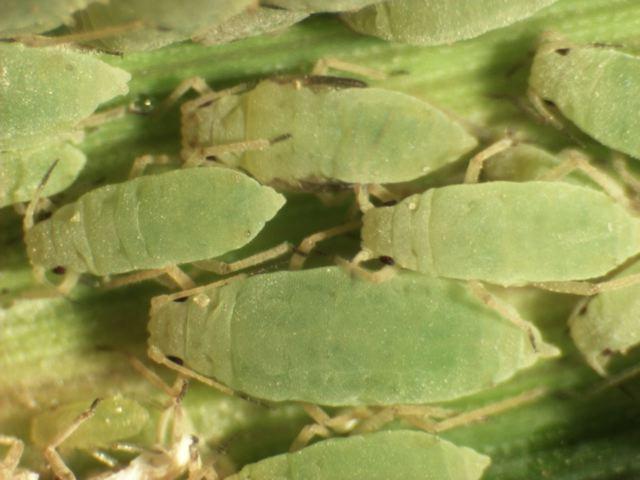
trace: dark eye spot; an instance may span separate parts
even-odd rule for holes
[[[543,102],[548,106],[555,108],[557,108],[556,104],[552,101],[547,99],[543,99]]]
[[[51,217],[53,213],[52,211],[45,211],[47,212],[43,212],[39,217],[40,220],[45,220]]]
[[[166,358],[173,363],[178,364],[176,365],[183,366],[184,364],[184,363],[182,359],[178,357],[170,355],[166,355],[168,356]]]
[[[173,300],[174,302],[178,303],[182,303],[187,301],[189,297],[187,296],[183,297],[180,297]]]
[[[608,357],[613,355],[614,353],[611,349],[607,348],[606,348],[601,351],[601,355],[606,356]]]
[[[388,256],[380,256],[379,259],[379,261],[386,265],[393,266],[394,266],[396,262],[395,261],[392,257]]]
[[[62,266],[58,266],[52,269],[52,273],[56,274],[57,275],[64,275],[66,272],[66,268]]]
[[[555,52],[556,53],[562,56],[564,56],[568,55],[571,49],[569,48],[562,48],[560,49],[556,49]]]
[[[398,203],[397,200],[390,200],[383,203],[382,202],[382,206],[393,206],[397,204]]]

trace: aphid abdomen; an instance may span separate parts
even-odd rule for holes
[[[421,432],[397,430],[325,440],[297,452],[279,455],[246,466],[238,473],[228,478],[232,480],[322,480],[326,479],[381,480],[402,478],[407,479],[478,480],[490,463],[489,457],[480,454],[469,448],[461,447],[435,436]]]
[[[55,249],[59,256],[79,255],[85,262],[84,268],[79,268],[74,264],[73,269],[81,272],[86,271],[99,275],[122,273],[137,269],[152,269],[215,257],[248,243],[276,213],[284,202],[283,197],[267,187],[263,187],[245,175],[229,169],[217,168],[194,168],[137,178],[130,181],[97,189],[81,197],[75,204],[63,208],[50,219],[36,225],[27,236],[32,262],[37,263],[69,266],[55,259],[43,259],[38,249],[51,250],[37,244],[48,240],[35,232],[49,228],[62,233]]]
[[[399,403],[426,403],[448,400],[473,393],[510,378],[518,370],[534,363],[542,355],[535,351],[526,332],[500,316],[469,293],[464,285],[407,271],[380,285],[356,278],[336,267],[311,270],[258,275],[208,289],[183,302],[157,303],[151,314],[149,343],[167,355],[181,358],[187,367],[255,397],[275,401],[296,400],[327,405],[387,405]]]
[[[598,47],[578,46],[570,48],[547,49],[543,49],[535,57],[530,78],[530,86],[535,94],[554,103],[564,115],[582,130],[603,144],[640,159],[640,139],[637,134],[640,127],[640,80],[640,58],[626,53],[607,48]]]

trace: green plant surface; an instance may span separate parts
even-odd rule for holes
[[[100,58],[131,73],[130,94],[112,105],[138,101],[148,95],[157,105],[182,79],[199,74],[215,89],[274,74],[306,73],[319,58],[332,57],[387,72],[388,79],[369,83],[415,95],[461,117],[484,142],[501,137],[507,129],[554,152],[573,143],[572,139],[537,120],[527,111],[525,98],[527,77],[538,36],[544,31],[555,30],[578,42],[604,42],[636,47],[640,22],[640,3],[634,0],[561,0],[528,20],[452,46],[425,48],[390,43],[352,33],[333,16],[316,16],[278,35],[256,37],[225,45],[206,47],[189,43],[173,45],[156,51],[119,57],[102,54]],[[9,208],[0,213],[0,432],[28,439],[29,419],[36,412],[55,404],[119,392],[144,400],[167,401],[132,370],[121,351],[144,358],[149,298],[165,290],[152,282],[109,291],[98,290],[88,278],[67,298],[52,298],[33,281],[22,242],[21,218]],[[561,348],[564,356],[521,373],[514,380],[482,394],[453,403],[453,408],[471,408],[544,386],[548,394],[532,404],[444,434],[446,438],[492,456],[492,462],[485,479],[616,479],[640,477],[640,385],[634,381],[598,394],[589,393],[603,381],[589,369],[569,339],[566,322],[575,298],[525,289],[501,291],[526,317],[537,324],[546,339]],[[229,398],[194,383],[184,400],[194,428],[211,451],[223,448],[236,467],[284,451],[306,419],[297,405],[267,407]],[[180,147],[178,106],[161,116],[128,115],[89,132],[81,146],[88,158],[87,166],[71,189],[51,199],[59,206],[96,186],[124,180],[136,155],[161,152],[177,156]],[[288,239],[295,242],[308,233],[340,223],[349,215],[349,205],[325,207],[312,198],[304,198],[283,212],[247,252]],[[357,238],[321,247],[324,253],[346,253],[357,250]],[[84,454],[69,456],[70,464],[80,473],[99,468]],[[42,467],[40,453],[28,448],[24,465]],[[586,141],[588,150],[606,161],[607,151]],[[438,181],[439,172],[410,187],[417,189]],[[630,358],[613,364],[614,371],[635,360]],[[144,438],[139,442],[147,446],[152,440]]]

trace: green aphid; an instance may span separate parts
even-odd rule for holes
[[[615,354],[625,354],[640,343],[640,288],[637,284],[615,290],[603,292],[580,303],[569,320],[571,335],[576,345],[592,368],[602,375],[607,375],[606,367]],[[640,274],[640,263],[636,262],[615,276],[614,280]]]
[[[460,447],[436,436],[421,432],[402,430],[396,430],[351,437],[330,439],[315,444],[297,452],[279,455],[246,466],[238,473],[228,478],[228,480],[383,480],[395,479],[414,480],[479,480],[490,463],[490,458],[466,447]]]
[[[41,195],[50,196],[65,190],[73,183],[85,165],[86,159],[84,153],[68,143],[60,143],[27,150],[17,150],[0,152],[0,208],[9,205],[32,200],[40,183],[55,160],[59,160],[56,166],[52,171],[44,188]]]
[[[143,269],[159,269],[179,264],[216,257],[245,245],[258,234],[266,222],[272,218],[284,203],[284,198],[270,188],[262,186],[248,176],[236,171],[214,167],[185,169],[141,177],[118,184],[101,187],[83,195],[75,202],[61,207],[49,218],[37,224],[25,234],[28,256],[35,267],[47,269],[57,267],[76,273],[88,272],[97,275],[109,275]]]
[[[233,390],[267,401],[300,401],[314,404],[338,406],[421,404],[451,400],[482,391],[509,379],[519,371],[536,363],[539,359],[558,355],[558,349],[544,342],[534,325],[504,317],[491,308],[465,284],[408,271],[400,272],[386,282],[376,283],[351,275],[338,266],[298,271],[284,271],[242,278],[153,299],[149,325],[149,354],[155,360],[170,359],[185,368]]]
[[[349,184],[392,183],[415,179],[454,161],[475,148],[478,143],[461,124],[427,103],[405,94],[378,88],[367,88],[359,81],[334,77],[313,76],[309,77],[265,80],[241,93],[221,93],[210,102],[207,95],[183,105],[182,133],[183,157],[187,163],[196,163],[212,156],[224,164],[244,170],[264,184],[291,191],[319,190],[345,187]]]
[[[375,4],[356,12],[344,14],[342,18],[355,31],[389,40],[418,45],[436,45],[447,44],[476,37],[489,31],[508,26],[532,15],[541,9],[556,2],[558,0],[491,0],[487,1],[469,0],[391,0]]]
[[[129,74],[123,70],[109,66],[94,56],[59,47],[55,48],[31,48],[18,43],[0,43],[0,139],[0,151],[28,149],[33,146],[50,143],[57,138],[69,137],[81,121],[91,115],[101,103],[128,92]]]
[[[394,206],[376,208],[366,211],[363,218],[362,247],[372,257],[391,256],[399,266],[447,278],[484,281],[505,286],[515,286],[541,282],[564,282],[597,278],[606,274],[640,251],[640,220],[608,195],[592,188],[561,182],[511,182],[498,181],[481,184],[453,185],[429,190],[425,193],[411,196]]]
[[[640,159],[640,138],[637,134],[640,128],[640,57],[610,47],[578,45],[552,38],[542,43],[534,60],[529,81],[529,95],[539,112],[552,122],[558,124],[548,107],[554,107],[581,130],[608,147]]]
[[[254,0],[112,0],[106,4],[95,3],[75,15],[77,32],[106,32],[111,29],[139,23],[139,28],[133,28],[128,32],[105,36],[90,43],[105,50],[115,52],[129,52],[153,50],[177,42],[187,40],[193,36],[198,36],[210,29],[218,26],[255,4]]]

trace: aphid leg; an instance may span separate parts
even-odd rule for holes
[[[64,296],[68,296],[73,289],[77,284],[80,278],[80,274],[72,270],[69,269],[64,273],[63,280],[60,284],[56,285],[56,290]]]
[[[106,281],[101,286],[106,289],[111,289],[146,280],[153,279],[165,274],[165,269],[154,269],[152,270],[148,270],[132,273],[134,274],[124,275],[120,276],[112,280],[110,279]]]
[[[549,181],[561,179],[573,171],[578,170],[585,174],[595,183],[599,186],[610,196],[615,200],[626,207],[630,209],[630,202],[623,189],[616,180],[591,164],[588,157],[584,154],[575,150],[567,150],[565,153],[568,158],[539,178],[541,180]]]
[[[542,282],[532,283],[531,286],[558,293],[562,293],[585,296],[591,296],[600,293],[628,287],[640,283],[640,273],[629,275],[623,277],[597,283],[585,281],[548,282]]]
[[[363,213],[375,207],[370,200],[369,188],[367,185],[357,184],[353,186],[356,198],[356,203],[361,212]]]
[[[628,188],[632,190],[636,195],[640,195],[640,181],[637,177],[631,170],[628,165],[628,158],[622,155],[616,155],[613,161],[613,167],[616,172]]]
[[[95,128],[112,121],[124,117],[127,113],[127,106],[119,106],[90,115],[89,117],[79,122],[78,127],[83,129],[86,128]]]
[[[164,271],[167,276],[173,280],[180,290],[185,290],[195,288],[196,286],[195,282],[191,278],[191,277],[178,267],[174,265],[174,266],[165,267]]]
[[[234,391],[228,387],[208,377],[201,375],[194,371],[168,359],[156,346],[150,346],[147,352],[150,359],[175,371],[187,378],[191,378],[205,384],[217,389],[223,393],[230,395],[236,395]]]
[[[343,61],[335,58],[320,58],[315,64],[310,75],[326,76],[328,72],[331,69],[347,73],[351,73],[376,80],[385,80],[388,76],[383,72],[376,69]]]
[[[529,89],[527,93],[527,97],[533,106],[535,111],[540,117],[542,121],[551,125],[555,128],[562,131],[565,127],[562,121],[553,113],[551,111],[545,104],[544,100],[536,93],[533,90]]]
[[[8,447],[10,448],[0,463],[0,479],[11,479],[18,466],[24,450],[24,442],[21,440],[15,437],[4,435],[0,435],[0,445]]]
[[[141,29],[145,26],[143,21],[137,20],[129,23],[104,28],[100,30],[61,35],[53,37],[49,36],[30,34],[26,35],[16,36],[15,40],[28,46],[37,47],[50,46],[71,43],[81,43],[119,35]]]
[[[119,462],[115,458],[103,451],[99,450],[89,450],[88,452],[90,456],[99,462],[112,469],[116,467]]]
[[[319,436],[326,438],[330,436],[332,431],[342,434],[351,432],[361,419],[370,417],[372,413],[368,408],[353,408],[333,417],[329,416],[325,411],[316,405],[308,404],[303,404],[304,411],[313,419],[315,423],[305,426],[300,432],[290,447],[291,452],[299,450],[308,444],[314,437]]]
[[[605,380],[595,388],[589,392],[589,395],[596,395],[601,393],[604,391],[618,386],[639,375],[640,375],[640,364],[631,367],[613,375]]]
[[[189,297],[196,296],[206,289],[218,287],[243,278],[246,278],[247,274],[239,274],[205,285],[168,295],[160,295],[151,299],[151,314],[153,315],[154,310],[169,302],[179,300],[185,300]]]
[[[392,421],[398,419],[404,420],[416,427],[427,431],[431,431],[436,423],[435,419],[447,418],[452,415],[451,411],[443,408],[424,405],[397,405],[395,406],[383,408],[360,423],[357,427],[353,429],[353,433],[364,433],[376,431]]]
[[[294,251],[294,253],[291,258],[289,267],[293,270],[297,270],[302,269],[307,258],[312,250],[316,247],[318,243],[333,237],[338,236],[358,229],[362,226],[360,220],[352,222],[315,233],[305,238]]]
[[[146,168],[151,165],[167,165],[171,163],[171,158],[167,155],[154,155],[146,154],[135,159],[129,174],[128,178],[131,179],[141,176]]]
[[[358,265],[362,262],[372,258],[368,252],[360,251],[352,261],[350,261],[337,257],[336,260],[337,265],[343,268],[348,272],[373,283],[382,283],[392,278],[397,272],[396,268],[391,265],[387,265],[376,271],[371,271]]]
[[[269,262],[289,253],[293,250],[291,243],[284,242],[276,246],[256,254],[234,262],[228,263],[215,259],[197,262],[193,262],[195,266],[204,270],[211,271],[219,275],[225,275],[256,266]]]
[[[522,318],[515,308],[500,299],[487,290],[485,286],[480,282],[476,281],[468,281],[469,289],[475,296],[489,307],[497,312],[503,317],[510,321],[519,328],[526,332],[534,351],[542,357],[555,357],[561,353],[556,347],[546,343],[542,340],[540,332],[531,324]]]
[[[514,146],[515,140],[509,136],[494,143],[477,154],[470,160],[465,174],[464,183],[477,183],[479,180],[480,174],[486,160],[497,154]]]
[[[217,93],[213,91],[202,77],[192,77],[182,81],[160,105],[156,113],[164,112],[176,103],[179,99],[181,97],[191,90],[195,91],[202,96]]]
[[[393,193],[386,188],[379,184],[368,184],[367,189],[370,196],[374,196],[379,200],[384,203],[391,202],[396,202],[400,200],[399,196]]]
[[[490,404],[480,408],[449,417],[435,424],[430,432],[437,433],[478,422],[483,421],[489,417],[503,413],[507,411],[535,401],[547,394],[546,388],[537,388],[523,393],[514,397],[508,398],[501,401]]]
[[[95,399],[87,410],[83,412],[64,430],[54,437],[52,443],[47,446],[44,451],[44,456],[56,477],[62,480],[74,480],[77,478],[66,465],[64,461],[56,449],[86,421],[94,415],[96,409],[100,399]]]

